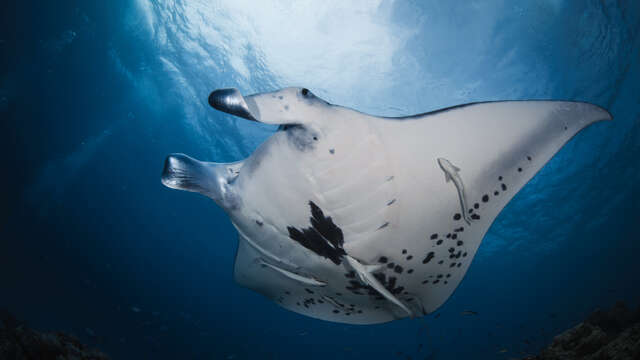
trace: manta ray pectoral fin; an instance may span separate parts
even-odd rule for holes
[[[388,300],[401,308],[413,319],[414,316],[413,312],[403,303],[383,286],[373,275],[370,269],[380,269],[380,265],[365,265],[356,259],[346,254],[345,257],[350,266],[354,269],[360,280],[365,284],[370,286]]]
[[[206,162],[199,161],[184,154],[171,154],[166,158],[162,175],[161,180],[164,185],[170,188],[200,193],[212,199],[222,207],[226,209],[231,208],[237,205],[237,200],[230,186],[237,175],[242,163],[223,164]]]

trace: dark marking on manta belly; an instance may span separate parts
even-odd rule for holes
[[[316,147],[315,143],[318,139],[318,134],[313,133],[310,129],[302,125],[289,125],[286,130],[287,138],[290,144],[300,151],[307,151],[312,150]]]
[[[341,264],[342,258],[346,253],[343,247],[344,239],[342,230],[332,221],[331,217],[325,217],[323,212],[313,201],[309,201],[312,216],[310,218],[311,227],[300,230],[292,226],[287,227],[288,232],[291,239],[320,256],[327,258],[337,265]]]
[[[380,230],[386,228],[389,224],[389,222],[387,222],[383,223],[383,224],[379,226],[377,230]]]
[[[427,264],[429,262],[435,257],[435,253],[432,251],[433,252],[429,252],[423,260],[422,262],[423,264]]]

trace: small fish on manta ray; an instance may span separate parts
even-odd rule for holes
[[[171,188],[196,192],[211,198],[227,213],[238,232],[239,242],[234,265],[234,278],[237,283],[264,295],[286,309],[308,316],[329,321],[354,324],[373,324],[433,313],[449,298],[464,276],[485,234],[496,217],[519,190],[578,132],[593,123],[613,118],[604,108],[584,102],[558,101],[496,101],[465,104],[416,115],[396,118],[372,116],[324,101],[305,88],[286,88],[278,91],[244,96],[236,89],[221,89],[211,92],[208,101],[213,108],[249,120],[279,126],[278,130],[244,160],[232,163],[203,162],[181,154],[170,154],[165,161],[161,183]]]

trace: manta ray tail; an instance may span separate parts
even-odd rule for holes
[[[373,276],[372,272],[379,269],[381,265],[364,265],[354,258],[348,255],[344,255],[347,261],[356,272],[360,280],[367,285],[369,285],[388,300],[404,310],[412,319],[414,316],[413,312],[402,302],[390,292]]]

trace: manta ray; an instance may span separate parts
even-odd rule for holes
[[[517,192],[578,132],[594,122],[613,119],[607,111],[590,103],[563,101],[496,101],[465,104],[405,117],[379,117],[329,103],[305,88],[292,88],[245,96],[235,89],[214,90],[207,99],[213,108],[249,120],[280,127],[245,160],[231,163],[202,162],[182,154],[170,154],[165,161],[161,182],[167,187],[200,193],[214,200],[228,215],[238,234],[238,246],[233,277],[237,283],[263,295],[289,310],[318,319],[351,324],[374,324],[432,313],[449,298],[465,275],[484,236],[496,217]]]

